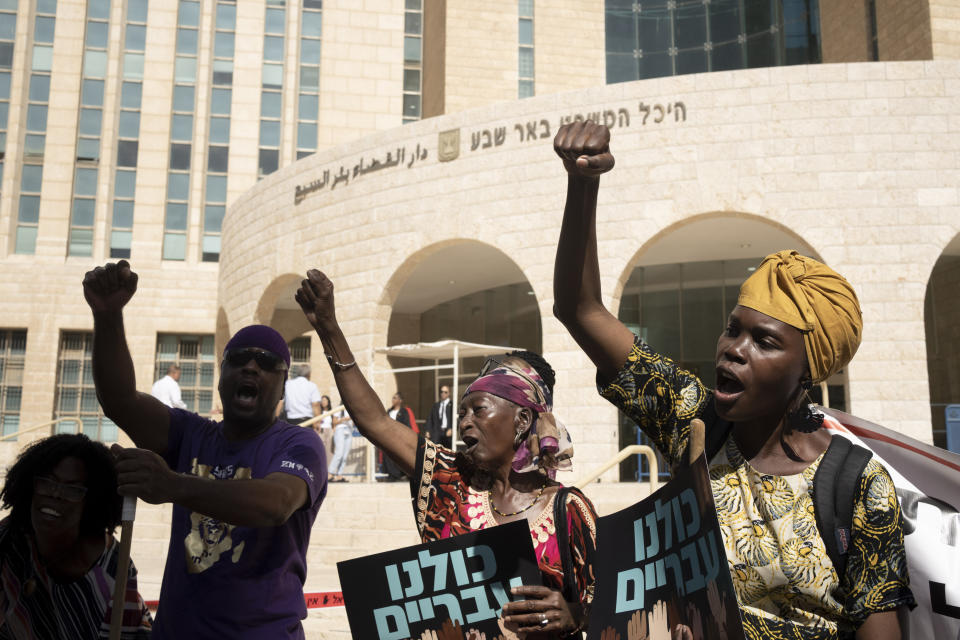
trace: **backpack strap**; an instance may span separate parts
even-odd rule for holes
[[[841,580],[844,579],[848,548],[850,544],[853,509],[859,482],[865,468],[873,455],[869,450],[854,444],[842,436],[834,435],[828,448],[814,476],[813,497],[817,526],[827,552]]]
[[[579,596],[577,592],[576,581],[573,571],[572,555],[570,550],[566,503],[571,487],[561,487],[557,492],[554,499],[554,511],[553,516],[563,573],[563,597],[568,602],[579,602]]]

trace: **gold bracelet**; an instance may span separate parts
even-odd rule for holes
[[[356,362],[355,360],[349,363],[344,364],[337,361],[331,355],[324,353],[331,367],[337,371],[343,371],[351,368],[355,366]]]

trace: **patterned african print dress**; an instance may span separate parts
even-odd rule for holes
[[[410,484],[414,512],[421,539],[424,543],[498,525],[490,505],[488,492],[475,490],[466,483],[461,475],[458,456],[452,451],[420,437],[418,444],[417,466]],[[580,491],[572,490],[567,497],[567,524],[573,565],[581,603],[592,603],[594,586],[593,568],[588,559],[593,558],[596,536],[596,512],[591,502]],[[556,525],[553,520],[555,495],[530,524],[530,532],[537,561],[545,586],[562,591],[563,587],[562,563],[556,536]]]
[[[890,475],[874,457],[862,474],[857,492],[845,576],[839,577],[817,528],[812,497],[814,476],[823,454],[799,475],[777,476],[757,472],[743,457],[730,436],[709,463],[710,478],[730,571],[735,586],[746,636],[752,639],[828,640],[853,638],[855,630],[870,614],[915,605],[908,578],[899,505]],[[598,381],[599,392],[639,425],[671,464],[683,459],[688,443],[690,421],[698,417],[704,420],[707,430],[725,427],[715,413],[712,394],[697,377],[683,370],[637,338],[625,364],[611,382]]]

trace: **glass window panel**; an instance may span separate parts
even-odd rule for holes
[[[317,123],[300,122],[302,123],[298,123],[297,136],[297,147],[305,149],[315,149],[317,142]]]
[[[127,21],[146,23],[147,17],[148,0],[127,0]]]
[[[519,15],[524,16],[533,16],[534,10],[534,0],[519,0],[518,9]]]
[[[741,18],[739,6],[739,0],[712,0],[709,6],[709,16],[711,40],[715,47],[719,44],[726,44],[734,42],[741,33]]]
[[[747,66],[751,68],[773,66],[777,64],[774,43],[774,35],[768,31],[758,34],[749,35],[747,42]]]
[[[126,24],[125,41],[124,47],[127,51],[144,51],[145,45],[146,27],[143,25]]]
[[[139,134],[140,115],[139,111],[121,111],[119,118],[118,129],[119,138],[137,138]]]
[[[123,230],[111,230],[111,240],[110,242],[111,250],[118,249],[126,249],[128,252],[131,247],[132,241],[132,232]],[[113,255],[110,257],[118,257]]]
[[[221,115],[229,115],[231,110],[232,90],[227,88],[213,88],[211,96],[211,113]]]
[[[306,9],[315,9],[319,10],[322,9],[322,0],[303,0],[303,7]]]
[[[404,69],[404,85],[403,87],[404,91],[417,92],[421,91],[420,82],[421,75],[420,70],[414,69]]]
[[[29,90],[29,100],[33,102],[45,102],[49,99],[50,76],[43,74],[32,74],[30,79]]]
[[[636,41],[636,27],[629,2],[625,7],[611,7],[612,3],[608,0],[605,24],[605,46],[608,57],[611,53],[632,53],[637,46]]]
[[[300,60],[301,64],[316,65],[320,63],[321,41],[319,40],[302,39],[300,43]]]
[[[274,88],[278,89],[282,87],[283,77],[283,66],[276,64],[265,64],[263,66],[263,72],[262,85],[266,88]]]
[[[39,219],[40,196],[22,195],[20,199],[18,217],[18,222],[25,223],[37,223]]]
[[[421,0],[405,0],[405,8],[408,10],[421,10]]]
[[[212,143],[221,143],[228,144],[229,142],[230,126],[230,119],[221,117],[211,117],[210,122],[210,128],[209,141]]]
[[[75,256],[92,256],[93,229],[85,229],[73,228],[70,232],[68,247],[68,255]]]
[[[144,55],[139,53],[125,53],[123,57],[123,78],[133,80],[142,80],[144,71]]]
[[[284,9],[271,8],[267,8],[266,12],[265,29],[265,33],[272,34],[278,34],[283,35],[285,32],[285,13]]]
[[[30,157],[41,157],[44,155],[45,147],[45,135],[29,134],[25,136],[24,149],[25,156]]]
[[[208,175],[206,182],[206,199],[210,202],[226,202],[227,176]]]
[[[212,257],[220,254],[221,246],[221,237],[218,235],[203,235],[203,245],[202,249],[204,256],[204,261],[212,261],[207,259],[208,257]]]
[[[216,29],[221,30],[234,30],[236,22],[236,5],[231,3],[219,2],[216,8]]]
[[[534,54],[532,48],[519,48],[519,60],[518,73],[521,78],[529,78],[534,76]]]
[[[28,192],[40,192],[42,183],[43,165],[25,165],[22,167],[21,180],[21,191]]]
[[[650,78],[667,76],[672,75],[673,71],[672,59],[665,50],[657,52],[644,53],[643,57],[639,60],[640,74],[640,78]]]
[[[4,101],[5,102],[0,102],[0,129],[5,128],[8,120],[9,103]],[[3,151],[3,146],[0,146],[0,151]]]
[[[213,62],[213,85],[232,86],[233,68],[233,60],[222,60],[218,59]]]
[[[168,190],[167,197],[171,200],[187,200],[189,195],[189,174],[183,173],[170,173],[168,177]]]
[[[106,443],[115,442],[118,440],[118,428],[116,424],[112,422],[109,418],[103,416],[101,423],[99,436],[99,440]]]
[[[54,43],[55,17],[37,16],[35,20],[34,41],[41,43]]]
[[[228,170],[228,147],[211,145],[208,149],[208,171],[225,172]],[[209,192],[207,198],[210,199]]]
[[[519,21],[519,33],[518,40],[519,44],[528,45],[534,45],[533,21],[531,19],[521,18]]]
[[[186,253],[186,235],[177,233],[164,233],[163,253],[162,258],[166,260],[184,260]]]
[[[262,117],[271,118],[280,118],[282,114],[282,98],[281,93],[265,91],[261,93],[261,111]]]
[[[138,140],[118,140],[117,166],[136,167],[138,158]]]
[[[299,94],[298,117],[303,120],[316,120],[318,116],[318,96],[306,94]]]
[[[102,109],[81,108],[78,126],[78,130],[81,135],[99,136],[101,131]]]
[[[404,94],[403,99],[403,115],[407,117],[420,117],[420,96],[416,94]]]
[[[139,109],[141,105],[141,98],[142,84],[134,82],[123,82],[121,93],[121,107],[129,109]]]
[[[195,91],[193,86],[185,85],[175,85],[174,92],[173,107],[174,111],[181,111],[192,112],[194,108],[194,95]]]
[[[38,228],[34,226],[30,227],[24,227],[18,226],[16,232],[15,249],[15,253],[20,254],[34,254],[36,242]]]
[[[8,100],[10,96],[11,76],[10,72],[0,72],[0,99],[4,99]],[[39,76],[43,78],[48,76]],[[33,77],[31,75],[31,83]]]
[[[319,90],[319,68],[315,66],[301,66],[300,71],[300,90]]]
[[[535,95],[534,90],[534,80],[524,80],[522,79],[518,81],[518,98],[526,98],[531,97]]]
[[[170,164],[169,168],[173,170],[190,170],[191,148],[192,144],[171,143],[170,148]]]
[[[94,222],[94,216],[95,200],[87,198],[76,198],[73,203],[71,224],[75,226],[92,226]]]
[[[263,55],[265,60],[283,62],[283,56],[284,38],[275,36],[265,36],[264,41],[264,53]]]
[[[78,161],[98,161],[100,157],[100,149],[99,138],[78,138],[76,157]]]
[[[707,57],[706,52],[702,48],[678,52],[676,59],[676,74],[698,73],[707,71]]]
[[[116,228],[131,228],[133,223],[134,205],[133,201],[123,200],[114,200],[112,224]]]
[[[183,203],[167,203],[166,207],[165,228],[169,230],[185,230],[187,223],[187,205]]]
[[[188,142],[192,140],[193,116],[188,114],[173,114],[171,124],[171,140]]]
[[[197,51],[198,30],[194,29],[184,29],[182,28],[177,30],[176,45],[176,50],[177,54],[195,55]]]
[[[313,11],[305,11],[302,16],[301,23],[301,35],[307,37],[313,37],[320,38],[322,34],[322,13]],[[410,14],[408,14],[408,24]]]
[[[0,68],[8,69],[12,68],[12,64],[14,48],[14,42],[4,41],[6,42],[0,42]]]
[[[279,154],[278,150],[274,149],[259,149],[258,168],[260,175],[267,175],[277,170],[278,166]]]
[[[199,18],[199,2],[180,0],[178,14],[178,26],[188,26],[197,27]]]
[[[175,81],[194,84],[196,77],[196,68],[197,62],[196,58],[177,56],[175,60]]]
[[[98,171],[96,168],[87,168],[77,167],[75,175],[74,195],[96,195]]]
[[[76,388],[61,388],[59,396],[58,411],[66,413],[75,413],[79,396],[79,390]],[[62,379],[63,383],[69,384],[64,376]]]
[[[671,20],[669,12],[662,10],[638,14],[639,44],[645,56],[647,52],[666,51],[671,45]]]
[[[225,206],[208,204],[205,208],[204,221],[204,229],[206,232],[217,233],[221,232],[222,223],[225,213]]]
[[[108,23],[96,21],[88,21],[86,34],[85,45],[87,47],[101,48],[103,49],[107,48],[108,36]],[[141,45],[140,50],[144,49]]]
[[[109,19],[110,4],[110,0],[89,0],[87,5],[88,15],[89,18],[96,18],[105,20]]]
[[[404,62],[419,63],[421,60],[421,39],[417,37],[404,36]]]
[[[89,106],[103,106],[104,80],[98,80],[84,79],[82,82],[82,87],[81,104]]]
[[[706,40],[706,4],[692,4],[680,3],[675,11],[675,46],[682,50],[702,45]]]
[[[37,0],[37,13],[52,14],[56,14],[57,4],[57,0]]]
[[[136,172],[127,170],[117,170],[115,176],[114,195],[118,198],[132,198],[135,196],[136,176]]]
[[[5,40],[15,40],[15,35],[16,19],[15,15],[7,14],[0,16],[0,39]],[[14,4],[13,9],[16,10],[16,5]]]
[[[34,45],[33,51],[32,66],[32,71],[50,71],[52,67],[52,58],[53,48],[50,46]],[[12,43],[4,43],[9,46],[12,54]]]
[[[274,147],[279,146],[280,142],[280,123],[276,121],[261,120],[260,131],[260,137],[259,142],[261,146]]]
[[[234,56],[235,42],[235,34],[232,32],[217,31],[215,35],[215,40],[214,53],[215,57],[231,58]]]

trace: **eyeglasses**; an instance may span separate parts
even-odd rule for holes
[[[544,391],[540,384],[527,373],[517,366],[508,362],[511,360],[522,360],[515,356],[505,355],[492,356],[488,357],[484,363],[479,373],[478,377],[482,377],[492,370],[499,368],[505,368],[516,374],[525,380],[535,392],[537,402],[543,405],[548,404]]]
[[[88,490],[85,486],[74,484],[67,484],[61,483],[48,477],[39,476],[34,478],[34,489],[37,494],[46,497],[52,497],[59,498],[68,502],[76,503],[82,501]]]
[[[242,349],[233,349],[224,353],[224,360],[230,365],[236,367],[241,367],[247,364],[251,359],[255,360],[259,368],[265,371],[270,372],[278,370],[283,371],[287,370],[288,366],[285,360],[279,356],[269,351],[251,348],[244,348]]]

